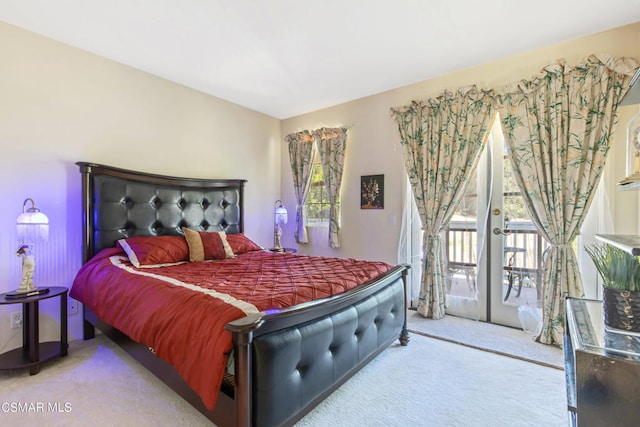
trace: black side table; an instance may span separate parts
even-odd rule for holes
[[[30,376],[39,373],[41,363],[59,356],[66,356],[68,347],[67,324],[67,299],[68,289],[64,287],[49,287],[49,292],[37,295],[7,299],[6,293],[0,294],[0,305],[16,304],[21,303],[23,307],[23,347],[11,350],[0,355],[0,370],[4,370],[30,367]],[[39,301],[55,297],[60,297],[60,341],[39,343]]]

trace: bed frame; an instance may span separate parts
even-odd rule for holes
[[[406,278],[408,267],[400,264],[381,277],[340,295],[299,305],[273,313],[252,315],[227,324],[226,329],[233,333],[235,374],[226,376],[215,409],[208,410],[197,395],[182,379],[172,366],[157,357],[145,346],[134,342],[121,332],[101,320],[88,307],[83,307],[85,340],[94,337],[96,327],[172,388],[176,392],[218,426],[269,426],[294,424],[378,354],[399,338],[401,345],[407,345],[409,338],[406,325]],[[227,233],[243,233],[243,196],[245,180],[220,180],[181,178],[138,172],[85,162],[78,162],[82,178],[83,208],[83,263],[103,248],[113,247],[118,239],[140,235],[181,235],[181,226],[202,230],[223,230]]]

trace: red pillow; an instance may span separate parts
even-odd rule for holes
[[[195,231],[184,227],[183,230],[189,250],[189,260],[193,262],[208,260],[222,260],[228,258],[233,258],[233,253],[226,239],[224,231],[214,232]]]
[[[227,234],[226,238],[232,250],[235,255],[239,255],[247,252],[256,251],[260,251],[264,249],[243,234],[245,233],[238,233],[236,234]]]
[[[137,236],[119,240],[118,243],[126,253],[130,261],[134,266],[139,267],[155,265],[171,264],[189,260],[189,249],[186,241],[183,236]]]

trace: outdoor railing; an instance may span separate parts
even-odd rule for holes
[[[448,249],[448,258],[449,264],[455,263],[456,264],[476,267],[477,241],[476,222],[458,221],[451,221],[447,230],[446,239],[446,246]]]
[[[539,294],[542,282],[543,254],[546,249],[547,245],[531,222],[523,221],[507,221],[504,230],[506,234],[504,238],[504,273],[511,275],[511,281],[515,275],[521,287],[525,280],[533,281]],[[475,274],[478,241],[477,236],[476,223],[471,221],[451,221],[446,234],[446,243],[449,271],[462,271],[468,274],[470,270]]]

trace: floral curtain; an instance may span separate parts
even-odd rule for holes
[[[422,102],[414,102],[408,106],[390,110],[397,123],[405,158],[405,164],[424,230],[422,280],[417,309],[423,316],[438,319],[445,316],[446,297],[445,288],[446,282],[442,235],[464,193],[466,186],[486,143],[489,126],[493,119],[493,96],[491,92],[481,91],[474,86],[461,89],[454,93],[447,91],[437,98]]]
[[[293,178],[294,189],[296,197],[296,225],[295,238],[297,243],[307,243],[308,239],[307,232],[304,221],[304,203],[309,191],[309,186],[311,179],[311,174],[315,147],[313,139],[309,131],[305,130],[300,132],[290,134],[285,137],[285,140],[288,144],[289,153]]]
[[[323,173],[323,178],[328,196],[330,205],[329,224],[329,246],[332,248],[340,248],[340,230],[338,206],[340,199],[340,192],[345,156],[346,147],[347,129],[341,128],[322,128],[317,130],[313,131],[313,137],[317,145],[317,148],[320,155]]]
[[[576,256],[572,244],[580,229],[599,181],[610,146],[610,136],[616,122],[617,107],[626,90],[628,78],[637,66],[634,60],[592,56],[574,68],[562,62],[548,66],[540,74],[529,81],[523,81],[509,88],[498,97],[503,130],[516,179],[521,190],[528,210],[536,227],[550,245],[544,264],[543,297],[543,327],[536,341],[561,346],[564,329],[565,297],[583,297],[583,289]]]

